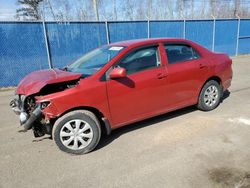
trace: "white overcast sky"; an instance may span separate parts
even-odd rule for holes
[[[17,3],[16,5],[17,0],[0,0],[0,20],[4,20],[8,21],[9,20],[14,20],[14,17],[16,13],[16,11]]]

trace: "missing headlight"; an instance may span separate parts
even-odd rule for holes
[[[51,103],[48,101],[44,102],[43,101],[40,105],[41,110],[43,110]]]

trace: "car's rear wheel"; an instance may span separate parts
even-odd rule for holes
[[[222,94],[222,88],[218,82],[214,80],[211,80],[207,82],[206,83],[203,87],[200,93],[197,106],[198,108],[199,109],[203,111],[209,111],[215,109],[219,104],[221,100]]]
[[[91,151],[96,147],[99,142],[101,135],[101,131],[99,122],[95,115],[92,112],[84,110],[76,110],[78,111],[73,111],[66,114],[58,119],[55,123],[53,129],[52,135],[55,142],[59,148],[63,151],[74,154],[83,154],[87,153]]]

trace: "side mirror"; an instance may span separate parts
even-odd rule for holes
[[[110,73],[109,76],[111,79],[122,78],[126,77],[126,69],[122,68],[117,68],[113,69]]]

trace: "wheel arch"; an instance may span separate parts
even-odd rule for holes
[[[68,113],[73,111],[80,110],[86,110],[91,112],[96,116],[100,123],[101,127],[101,132],[107,135],[109,135],[111,133],[112,129],[110,123],[110,121],[106,118],[102,112],[97,109],[93,107],[87,106],[77,106],[79,107],[75,107],[67,110],[61,114],[55,119],[53,120],[55,121],[59,118]]]
[[[222,79],[218,76],[211,76],[211,77],[207,79],[203,85],[204,86],[208,81],[213,80],[217,82],[222,86]]]
[[[222,86],[222,79],[218,76],[212,76],[207,79],[205,81],[201,87],[199,89],[199,95],[203,87],[208,81],[213,80],[217,82],[218,82],[218,84]]]

